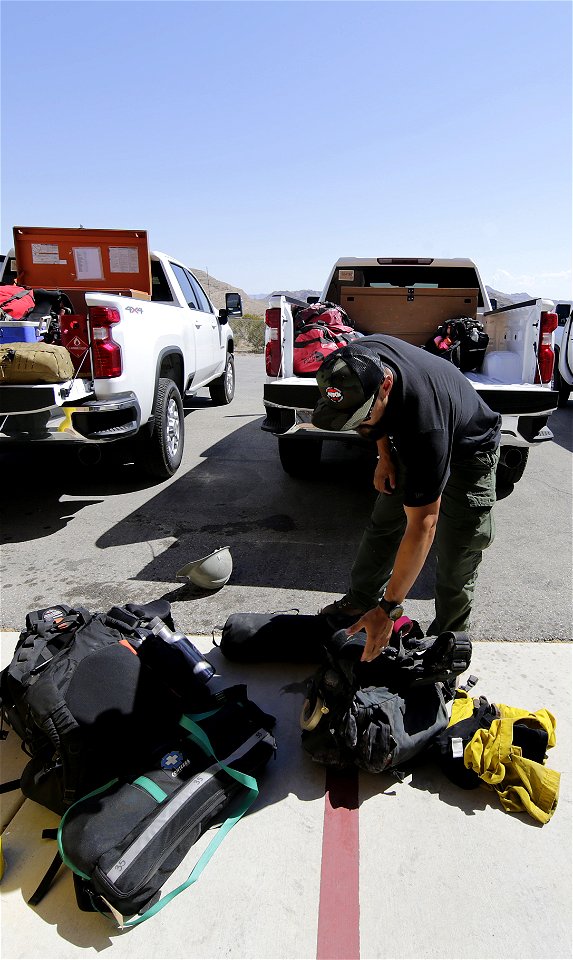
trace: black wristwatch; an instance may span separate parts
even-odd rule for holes
[[[399,603],[393,601],[387,600],[384,597],[379,600],[379,605],[385,612],[390,620],[396,621],[403,616],[404,610],[403,606]]]

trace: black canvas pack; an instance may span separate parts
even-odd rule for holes
[[[126,639],[130,636],[134,644],[142,642],[135,626],[146,622],[159,612],[170,618],[169,604],[161,601],[139,609],[145,615],[119,628],[104,614],[92,614],[87,609],[58,604],[28,614],[11,663],[0,673],[1,716],[21,740],[23,750],[30,758],[19,783],[25,796],[60,814],[79,796],[115,775],[125,756],[132,758],[134,763],[145,763],[148,750],[180,716],[185,706],[169,682],[169,674],[154,670]],[[186,686],[195,700],[206,695],[191,679]]]
[[[121,926],[134,926],[149,918],[197,879],[224,836],[254,801],[259,790],[255,778],[275,753],[276,745],[271,732],[276,718],[264,713],[248,699],[244,684],[222,690],[214,698],[212,710],[198,715],[185,715],[157,749],[148,768],[129,773],[76,802],[63,816],[58,835],[59,850],[65,864],[74,871],[78,902],[83,909],[111,913]],[[228,816],[184,882],[160,899],[160,889],[207,827],[220,818],[224,809]]]
[[[435,334],[425,343],[425,350],[451,361],[463,372],[479,371],[482,365],[490,337],[485,332],[481,321],[471,318],[458,318],[444,322],[438,327]]]
[[[449,717],[446,703],[452,696],[457,676],[468,668],[471,658],[471,643],[466,634],[449,632],[434,638],[422,638],[418,624],[411,622],[396,628],[391,643],[374,661],[361,663],[360,658],[367,638],[362,633],[349,637],[345,630],[337,631],[326,645],[325,661],[309,682],[308,693],[301,715],[302,745],[314,760],[329,767],[344,768],[355,766],[372,773],[399,769],[430,746],[437,735],[447,727]]]

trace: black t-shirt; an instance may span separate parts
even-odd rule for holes
[[[477,452],[495,450],[500,442],[501,416],[489,408],[463,373],[450,362],[394,337],[378,334],[361,339],[352,344],[352,351],[375,352],[380,360],[396,374],[382,422],[406,469],[404,503],[408,506],[422,506],[434,502],[441,494],[449,477],[450,463],[470,458]]]

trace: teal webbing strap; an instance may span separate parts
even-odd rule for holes
[[[149,794],[159,803],[163,802],[166,799],[167,795],[156,783],[146,776],[142,776],[133,781],[133,785],[139,786]]]
[[[191,739],[201,747],[207,755],[212,756],[220,767],[247,789],[247,793],[244,797],[237,812],[223,823],[195,865],[187,880],[161,899],[141,915],[131,920],[124,921],[123,927],[133,927],[145,921],[157,913],[180,893],[196,881],[224,838],[252,804],[258,794],[258,785],[254,778],[235,769],[219,761],[206,734],[195,721],[215,714],[217,709],[206,714],[187,715],[182,717],[179,722],[188,732]]]

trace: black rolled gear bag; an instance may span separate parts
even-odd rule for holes
[[[323,656],[323,645],[333,633],[326,617],[318,615],[306,615],[282,612],[266,613],[245,612],[230,614],[223,627],[219,646],[223,655],[230,661],[245,663],[270,662],[284,662],[319,663]]]
[[[63,862],[74,871],[78,903],[84,909],[111,912],[121,926],[133,926],[149,918],[180,892],[196,880],[225,834],[248,808],[259,792],[253,776],[263,769],[274,754],[277,746],[271,733],[275,720],[247,698],[245,685],[236,685],[215,695],[216,708],[199,715],[182,717],[179,733],[173,732],[158,749],[154,763],[142,774],[116,780],[76,802],[63,816],[58,834],[58,845]],[[238,793],[243,798],[219,830],[185,882],[159,900],[161,888],[201,835],[219,816]]]

